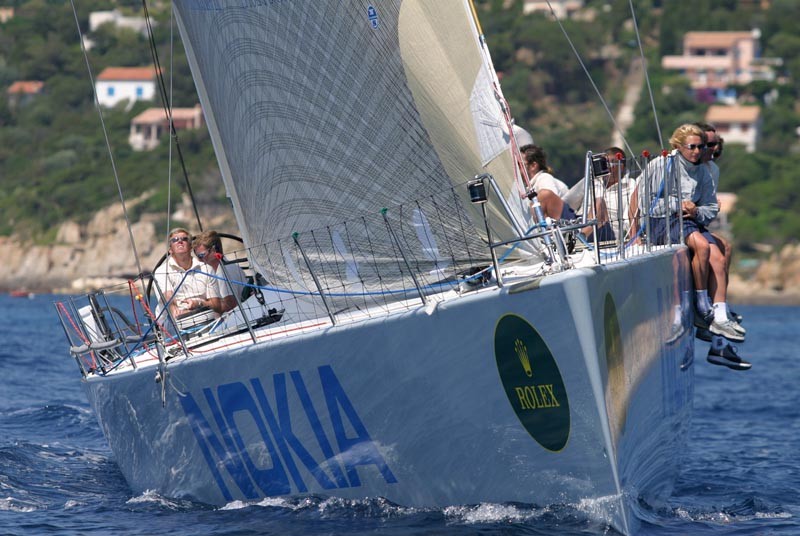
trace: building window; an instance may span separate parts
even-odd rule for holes
[[[112,97],[115,95],[115,89],[113,86],[109,86],[107,90],[107,96]]]
[[[136,89],[136,97],[138,98],[142,98],[143,96],[143,87],[141,86],[137,86]]]

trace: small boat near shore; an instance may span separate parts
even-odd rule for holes
[[[624,534],[635,532],[637,502],[664,500],[674,484],[689,429],[694,382],[689,260],[685,246],[618,240],[571,245],[569,238],[598,223],[590,219],[552,221],[533,217],[511,122],[471,1],[458,0],[266,2],[176,1],[174,11],[245,248],[226,256],[246,269],[247,281],[228,281],[242,290],[236,308],[227,314],[178,319],[156,304],[158,291],[148,277],[135,278],[124,285],[55,304],[85,391],[120,468],[135,494],[148,490],[216,505],[283,495],[378,496],[403,505],[423,507],[514,502],[541,505],[592,501],[599,516]],[[586,152],[587,186],[594,181],[593,154]]]

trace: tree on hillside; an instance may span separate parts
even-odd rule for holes
[[[800,213],[796,210],[800,203],[800,192],[797,188],[796,171],[800,165],[800,155],[793,155],[789,158],[771,161],[755,175],[760,179],[752,182],[739,191],[736,210],[732,216],[733,230],[739,242],[758,242],[779,246],[786,242],[786,238],[796,239],[800,234]]]

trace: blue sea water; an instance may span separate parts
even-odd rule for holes
[[[247,504],[236,502],[220,508],[167,498],[151,492],[133,496],[122,476],[81,391],[77,366],[67,352],[64,336],[53,306],[54,297],[41,295],[30,299],[0,295],[0,319],[3,336],[0,346],[0,535],[58,534],[203,535],[384,534],[388,535],[617,534],[597,515],[592,504],[560,505],[481,504],[435,509],[406,508],[375,497],[355,501],[318,497],[270,500]],[[697,341],[695,405],[690,441],[674,495],[664,506],[640,505],[641,534],[652,535],[800,535],[800,470],[798,463],[800,432],[800,364],[797,347],[800,340],[800,307],[737,307],[744,316],[749,340],[739,350],[755,364],[749,372],[736,372],[706,363],[707,344]]]

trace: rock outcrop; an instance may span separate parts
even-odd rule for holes
[[[71,221],[64,222],[57,231],[55,243],[47,246],[26,243],[15,237],[0,237],[0,247],[5,253],[5,266],[0,276],[0,290],[21,289],[38,292],[50,291],[72,293],[80,293],[121,283],[140,272],[131,244],[132,235],[140,261],[141,271],[150,272],[166,250],[163,233],[166,217],[162,214],[142,214],[128,232],[121,204],[117,203],[99,211],[86,225]],[[746,278],[738,274],[732,274],[729,286],[729,301],[741,303],[775,303],[800,304],[800,243],[785,246],[759,265],[752,275]],[[203,224],[207,227],[238,234],[230,210],[216,208],[216,215]],[[195,226],[181,221],[179,217],[193,214],[187,199],[173,214],[172,227],[182,225],[193,231]],[[143,198],[127,203],[129,213]]]
[[[69,221],[62,223],[57,231],[55,243],[50,245],[37,245],[25,242],[17,237],[0,237],[0,247],[6,252],[4,269],[0,275],[0,289],[10,290],[19,289],[40,292],[49,291],[75,293],[101,288],[124,281],[140,272],[149,272],[166,251],[163,232],[158,230],[158,225],[165,226],[166,216],[162,214],[142,214],[128,231],[121,203],[116,203],[100,211],[86,224]],[[230,214],[222,213],[207,224],[212,228],[238,234]],[[193,231],[195,226],[175,219],[172,226],[183,226]],[[127,202],[129,213],[143,198]],[[181,206],[174,214],[193,213]],[[130,240],[134,242],[139,261],[138,265]]]
[[[732,275],[729,287],[729,293],[732,301],[763,304],[769,303],[790,304],[800,304],[800,244],[789,244],[774,253],[766,260],[761,262],[751,277],[745,279],[740,276]]]

